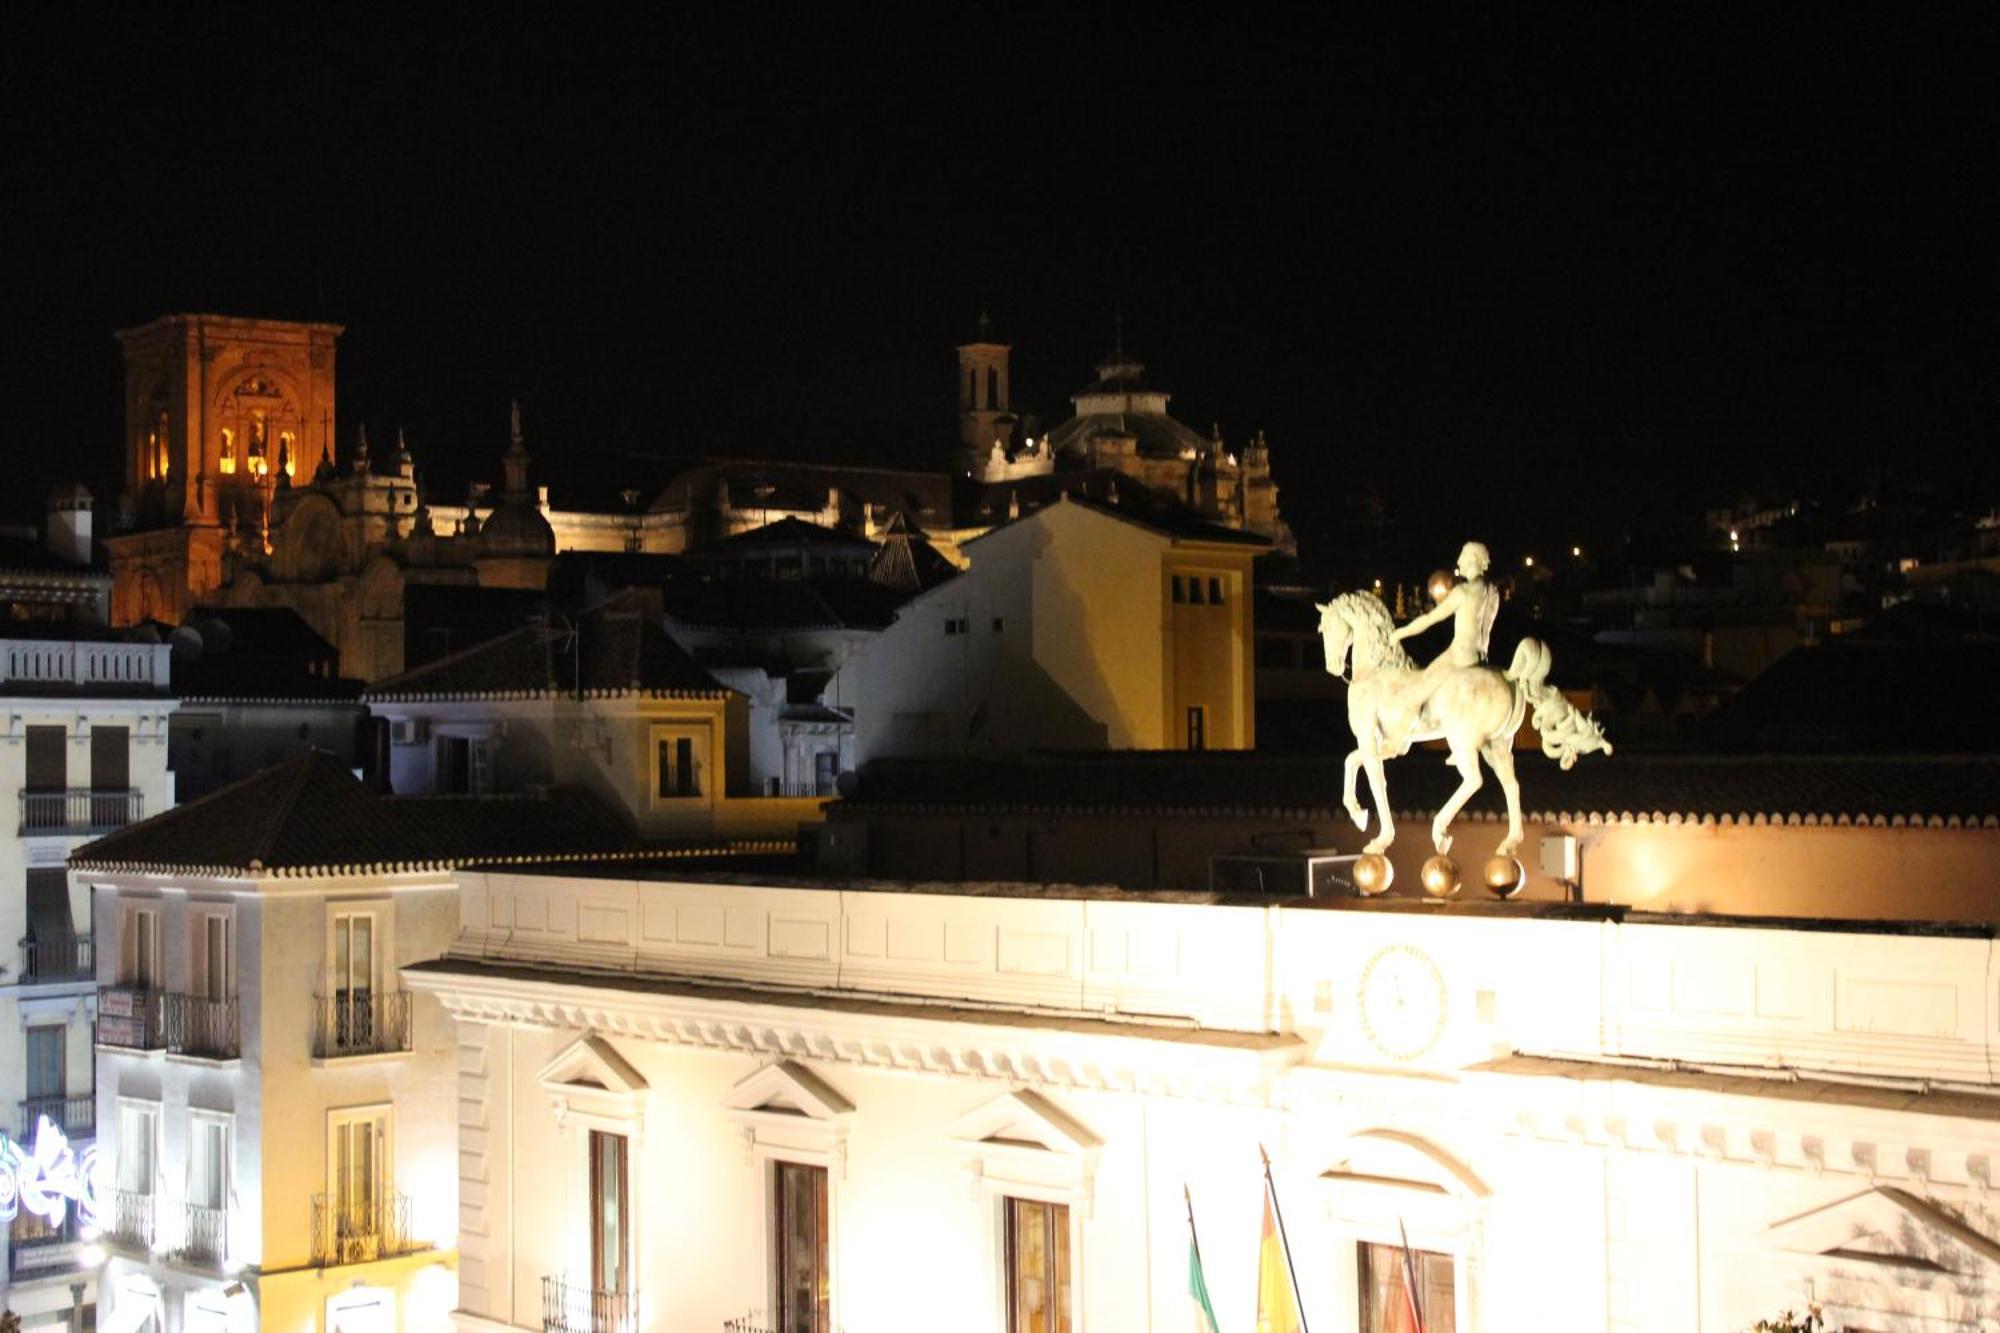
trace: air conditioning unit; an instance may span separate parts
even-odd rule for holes
[[[400,718],[391,720],[390,729],[391,743],[395,745],[414,745],[426,742],[428,735],[427,720],[422,718]]]

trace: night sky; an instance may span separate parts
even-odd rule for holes
[[[1111,342],[1113,314],[1190,425],[1269,434],[1283,505],[1315,570],[1355,563],[1341,515],[1372,492],[1396,520],[1377,559],[1414,578],[1479,534],[1505,559],[1578,540],[1598,547],[1749,487],[1832,489],[1878,463],[1981,504],[1996,498],[1995,47],[1992,18],[1911,27],[1894,6],[1866,26],[1742,22],[1731,7],[1613,6],[1540,22],[1393,13],[1375,28],[1243,7],[1217,27],[1130,8],[1107,17],[991,6],[951,32],[753,9],[740,29],[608,27],[493,6],[369,27],[330,6],[275,20],[225,8],[181,24],[158,6],[64,33],[15,31],[1,45],[6,445],[21,518],[45,484],[80,473],[109,500],[121,452],[117,328],[185,309],[339,321],[342,436],[406,429],[421,468],[497,457],[516,396],[536,454],[575,448],[944,466],[955,438],[953,350],[983,305],[1014,348],[1015,406],[1056,422]]]

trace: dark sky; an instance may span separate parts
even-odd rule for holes
[[[1660,5],[1540,21],[1393,12],[1376,27],[1337,26],[1314,10],[1242,10],[1214,27],[1134,7],[1101,15],[991,7],[949,32],[746,8],[743,27],[620,27],[495,6],[366,27],[335,6],[267,18],[233,7],[170,23],[159,6],[73,32],[15,31],[1,44],[6,456],[24,508],[43,484],[76,473],[111,488],[120,451],[117,328],[181,308],[339,321],[342,435],[364,419],[378,440],[404,425],[420,462],[497,455],[517,395],[536,452],[582,447],[942,464],[954,438],[952,349],[983,303],[1015,346],[1015,405],[1057,420],[1109,343],[1113,307],[1184,421],[1270,435],[1286,513],[1320,565],[1344,500],[1373,489],[1397,517],[1390,554],[1413,577],[1479,533],[1507,558],[1539,545],[1610,541],[1674,506],[1885,462],[1980,500],[1992,499],[1996,410],[1994,21],[1913,26],[1896,7],[1871,24],[1749,23],[1729,7]]]

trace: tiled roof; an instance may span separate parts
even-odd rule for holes
[[[647,850],[626,821],[600,799],[583,788],[553,788],[544,795],[488,797],[401,797],[377,795],[328,752],[315,750],[79,848],[71,857],[72,866],[103,870],[294,875],[346,871],[443,868],[466,863],[519,863],[593,856],[640,856]]]
[[[462,698],[521,698],[573,694],[594,697],[632,693],[679,697],[721,697],[728,692],[667,635],[640,597],[625,594],[571,619],[528,625],[373,684],[364,696],[371,701]]]
[[[908,600],[909,592],[861,579],[835,580],[747,580],[684,582],[665,587],[662,597],[667,614],[679,624],[690,628],[774,631],[847,628],[879,629],[893,621],[896,608]]]
[[[1539,755],[1517,756],[1524,816],[1549,822],[1848,825],[2000,828],[2000,758],[1591,755],[1566,774]],[[885,809],[943,813],[1096,814],[1148,813],[1189,817],[1340,818],[1341,753],[1298,758],[1243,753],[1110,752],[1033,756],[1014,761],[884,759],[863,766],[855,794],[834,808],[835,817]],[[1400,816],[1430,813],[1448,798],[1457,780],[1440,755],[1426,751],[1392,762],[1387,769],[1391,804]],[[1503,819],[1503,796],[1490,775],[1467,808],[1466,818]]]

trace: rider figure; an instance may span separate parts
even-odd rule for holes
[[[1500,595],[1484,579],[1491,562],[1486,546],[1478,542],[1466,542],[1459,555],[1456,570],[1460,580],[1433,609],[1393,630],[1390,638],[1396,642],[1420,633],[1448,616],[1452,618],[1452,641],[1445,651],[1425,666],[1408,702],[1413,710],[1420,710],[1439,687],[1450,670],[1481,665],[1486,658]]]

